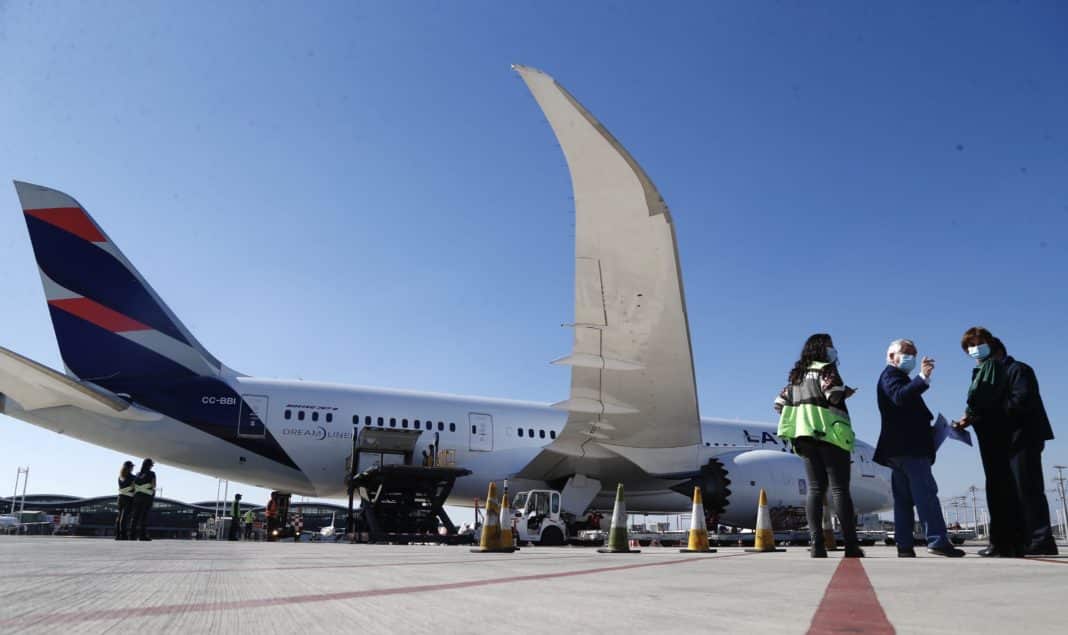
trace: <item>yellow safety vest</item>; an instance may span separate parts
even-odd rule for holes
[[[146,483],[140,484],[134,484],[134,492],[137,494],[144,494],[154,496],[155,492],[154,485],[150,482]]]

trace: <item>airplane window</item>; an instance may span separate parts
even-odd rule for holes
[[[378,417],[377,420],[377,425],[380,427],[384,426],[384,421],[383,417]]]
[[[519,428],[517,430],[519,438],[524,436],[524,430],[523,428]]]
[[[364,420],[364,424],[369,426],[372,422],[372,418],[370,416],[366,416]]]
[[[420,420],[417,419],[413,421],[413,428],[417,429],[421,429],[421,424]]]
[[[442,431],[444,430],[444,426],[443,422],[439,421],[437,424],[438,428],[438,431]]]
[[[287,410],[284,411],[284,419],[288,420],[291,419],[291,411],[287,409]]]
[[[332,422],[333,420],[333,414],[331,413],[327,413],[326,416],[326,422]]]
[[[405,417],[405,419],[402,419],[402,426],[403,428],[407,428],[408,426],[408,421]]]
[[[426,429],[429,431],[433,429],[433,422],[429,421],[426,421]]]
[[[391,417],[389,421],[390,423],[390,427],[396,428],[396,419]]]
[[[539,430],[539,438],[540,438],[544,439],[546,436],[545,430],[541,429],[543,430]]]
[[[297,416],[298,420],[303,421],[305,417],[305,412],[303,411],[298,411]]]
[[[449,431],[451,432],[455,432],[456,430],[456,425],[454,422],[450,422],[449,425]]]
[[[319,413],[317,412],[313,412],[311,417],[312,421],[313,421],[317,422],[319,418]]]
[[[352,420],[353,424],[355,425],[359,425],[360,421],[360,419],[359,415],[353,415]]]
[[[534,436],[534,431],[533,429],[529,429],[528,432],[528,436],[529,438],[533,438]]]
[[[552,430],[551,429],[549,433],[550,437],[550,438],[555,439],[556,437],[556,432]]]
[[[471,434],[477,434],[477,427],[474,425],[472,425],[471,428]]]

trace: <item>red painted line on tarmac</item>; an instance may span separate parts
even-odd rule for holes
[[[1041,558],[1037,558],[1032,557],[1026,559],[1029,560],[1038,561],[1042,562],[1058,564],[1068,564],[1068,559],[1061,559]]]
[[[51,613],[23,616],[0,620],[0,627],[79,623],[95,621],[199,612],[211,612],[346,600],[393,595],[454,590],[514,583],[572,577],[612,572],[699,562],[750,555],[746,552],[706,558],[685,558],[560,572],[475,580],[462,582],[306,595],[288,596],[224,602],[209,602],[61,613]]]
[[[842,633],[885,634],[894,634],[895,630],[888,620],[860,560],[853,558],[843,558],[830,581],[808,631],[808,635],[820,635]]]

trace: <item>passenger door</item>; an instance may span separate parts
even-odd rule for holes
[[[241,400],[238,427],[238,436],[245,438],[264,438],[266,434],[265,422],[268,415],[268,397],[259,395],[242,395]]]
[[[469,449],[472,451],[493,451],[493,423],[492,416],[488,414],[476,413],[469,413]]]

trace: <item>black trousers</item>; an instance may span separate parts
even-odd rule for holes
[[[858,542],[857,538],[854,505],[850,495],[851,461],[850,453],[834,445],[808,437],[800,437],[794,440],[795,451],[804,461],[808,482],[806,512],[807,519],[813,544],[820,545],[824,544],[823,529],[823,514],[824,500],[829,488],[834,509],[840,523],[845,546],[857,546]]]
[[[1039,547],[1054,543],[1051,526],[1048,501],[1045,492],[1041,458],[1045,443],[1040,441],[1036,444],[1030,444],[1010,452],[1009,463],[1014,479],[1016,497],[1021,508],[1023,523],[1021,539],[1017,546],[1021,548]]]
[[[117,501],[118,511],[115,530],[117,539],[125,539],[128,537],[130,526],[132,519],[132,496],[119,495]]]
[[[130,539],[137,539],[147,537],[147,521],[149,510],[151,509],[154,497],[149,495],[136,494],[133,498],[132,508],[131,512],[132,520],[128,537]]]
[[[1021,519],[1021,509],[1017,495],[1018,487],[1011,467],[1010,454],[1010,438],[1006,427],[999,424],[975,428],[985,476],[985,483],[989,521],[990,544],[997,550],[1003,553],[1015,553],[1021,546],[1024,531]]]

